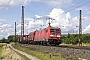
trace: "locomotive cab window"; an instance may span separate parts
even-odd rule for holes
[[[60,33],[60,30],[56,30],[56,33]]]
[[[50,29],[50,32],[55,32],[55,30],[54,29]]]
[[[52,29],[50,29],[50,32],[59,33],[60,33],[60,30]]]

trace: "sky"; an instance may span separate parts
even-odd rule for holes
[[[16,34],[19,35],[20,35],[21,31],[21,24],[22,10],[22,6],[24,6],[24,31],[25,29],[24,33],[27,34],[28,34],[33,31],[43,29],[47,27],[48,25],[49,19],[47,18],[51,18],[55,20],[50,20],[51,24],[51,26],[56,27],[57,27],[61,28],[62,34],[71,33],[78,34],[79,30],[79,14],[81,9],[82,11],[82,32],[83,34],[90,33],[90,6],[89,8],[90,4],[90,0],[0,0],[0,39],[5,38],[6,38],[11,35],[14,35],[15,33],[15,21],[16,23],[16,30],[17,30]]]

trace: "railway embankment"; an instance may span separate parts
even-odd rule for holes
[[[27,57],[28,59],[33,60],[39,60],[39,59],[31,55],[19,50],[12,47],[11,44],[8,44],[9,47],[13,50]]]
[[[55,52],[51,52],[41,51],[30,49],[23,46],[23,44],[19,45],[13,45],[14,47],[15,48],[19,50],[24,51],[24,52],[36,57],[40,59],[41,60],[67,60],[64,58],[59,54]]]
[[[10,47],[5,44],[5,45],[2,46],[2,49],[1,56],[0,60],[24,60],[23,57],[22,57],[16,53],[16,52],[11,49],[10,48]]]
[[[56,52],[60,54],[65,58],[67,59],[65,60],[80,60],[78,59],[90,60],[90,50],[85,48],[86,47],[74,47],[60,46],[61,47],[57,46],[59,47],[55,46],[49,46],[35,45],[22,45],[25,47],[29,48],[30,50],[34,50],[45,51],[49,53],[52,52]],[[87,48],[89,48],[88,46]]]

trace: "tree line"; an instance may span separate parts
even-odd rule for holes
[[[69,44],[78,44],[79,40],[79,34],[69,34],[65,36],[62,36],[62,43]],[[90,34],[82,34],[80,37],[82,43],[90,43]],[[15,42],[15,36],[14,35],[10,35],[10,37],[9,35],[7,39],[3,38],[0,40],[0,42],[5,43]],[[16,37],[16,42],[20,36],[18,34]]]
[[[90,34],[81,34],[83,35],[75,34],[69,34],[67,35],[62,37],[62,43],[69,44],[78,44],[79,43],[79,39],[80,39],[81,43],[86,43],[84,44],[89,43],[90,43]],[[79,36],[80,36],[81,37],[79,37]]]
[[[4,38],[0,39],[0,43],[6,43],[15,42],[15,36],[14,35],[10,35],[10,37],[9,35],[7,39]],[[20,35],[16,35],[16,42],[18,40],[19,36]]]

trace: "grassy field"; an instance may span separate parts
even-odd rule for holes
[[[4,60],[4,56],[1,56],[3,48],[4,45],[7,45],[5,44],[0,44],[0,59]],[[19,54],[21,53],[16,52],[17,54],[21,56],[24,60],[31,60],[26,57],[26,56]]]
[[[26,60],[30,60],[30,59],[23,55],[17,52],[16,53],[22,57],[22,58]]]
[[[75,45],[71,44],[65,44],[63,43],[59,45],[61,45],[72,46],[79,46],[79,44]],[[90,46],[90,43],[85,43],[87,44],[83,43],[82,42],[82,46]]]
[[[2,44],[0,44],[0,58],[1,60],[2,48]]]
[[[28,48],[17,46],[19,45],[12,45],[13,47],[17,49],[27,53],[33,56],[35,56],[41,60],[67,60],[65,58],[61,57],[61,55],[57,53],[53,52],[53,53],[46,53],[42,51],[37,51],[29,50]],[[54,56],[52,56],[52,54],[56,55]]]

